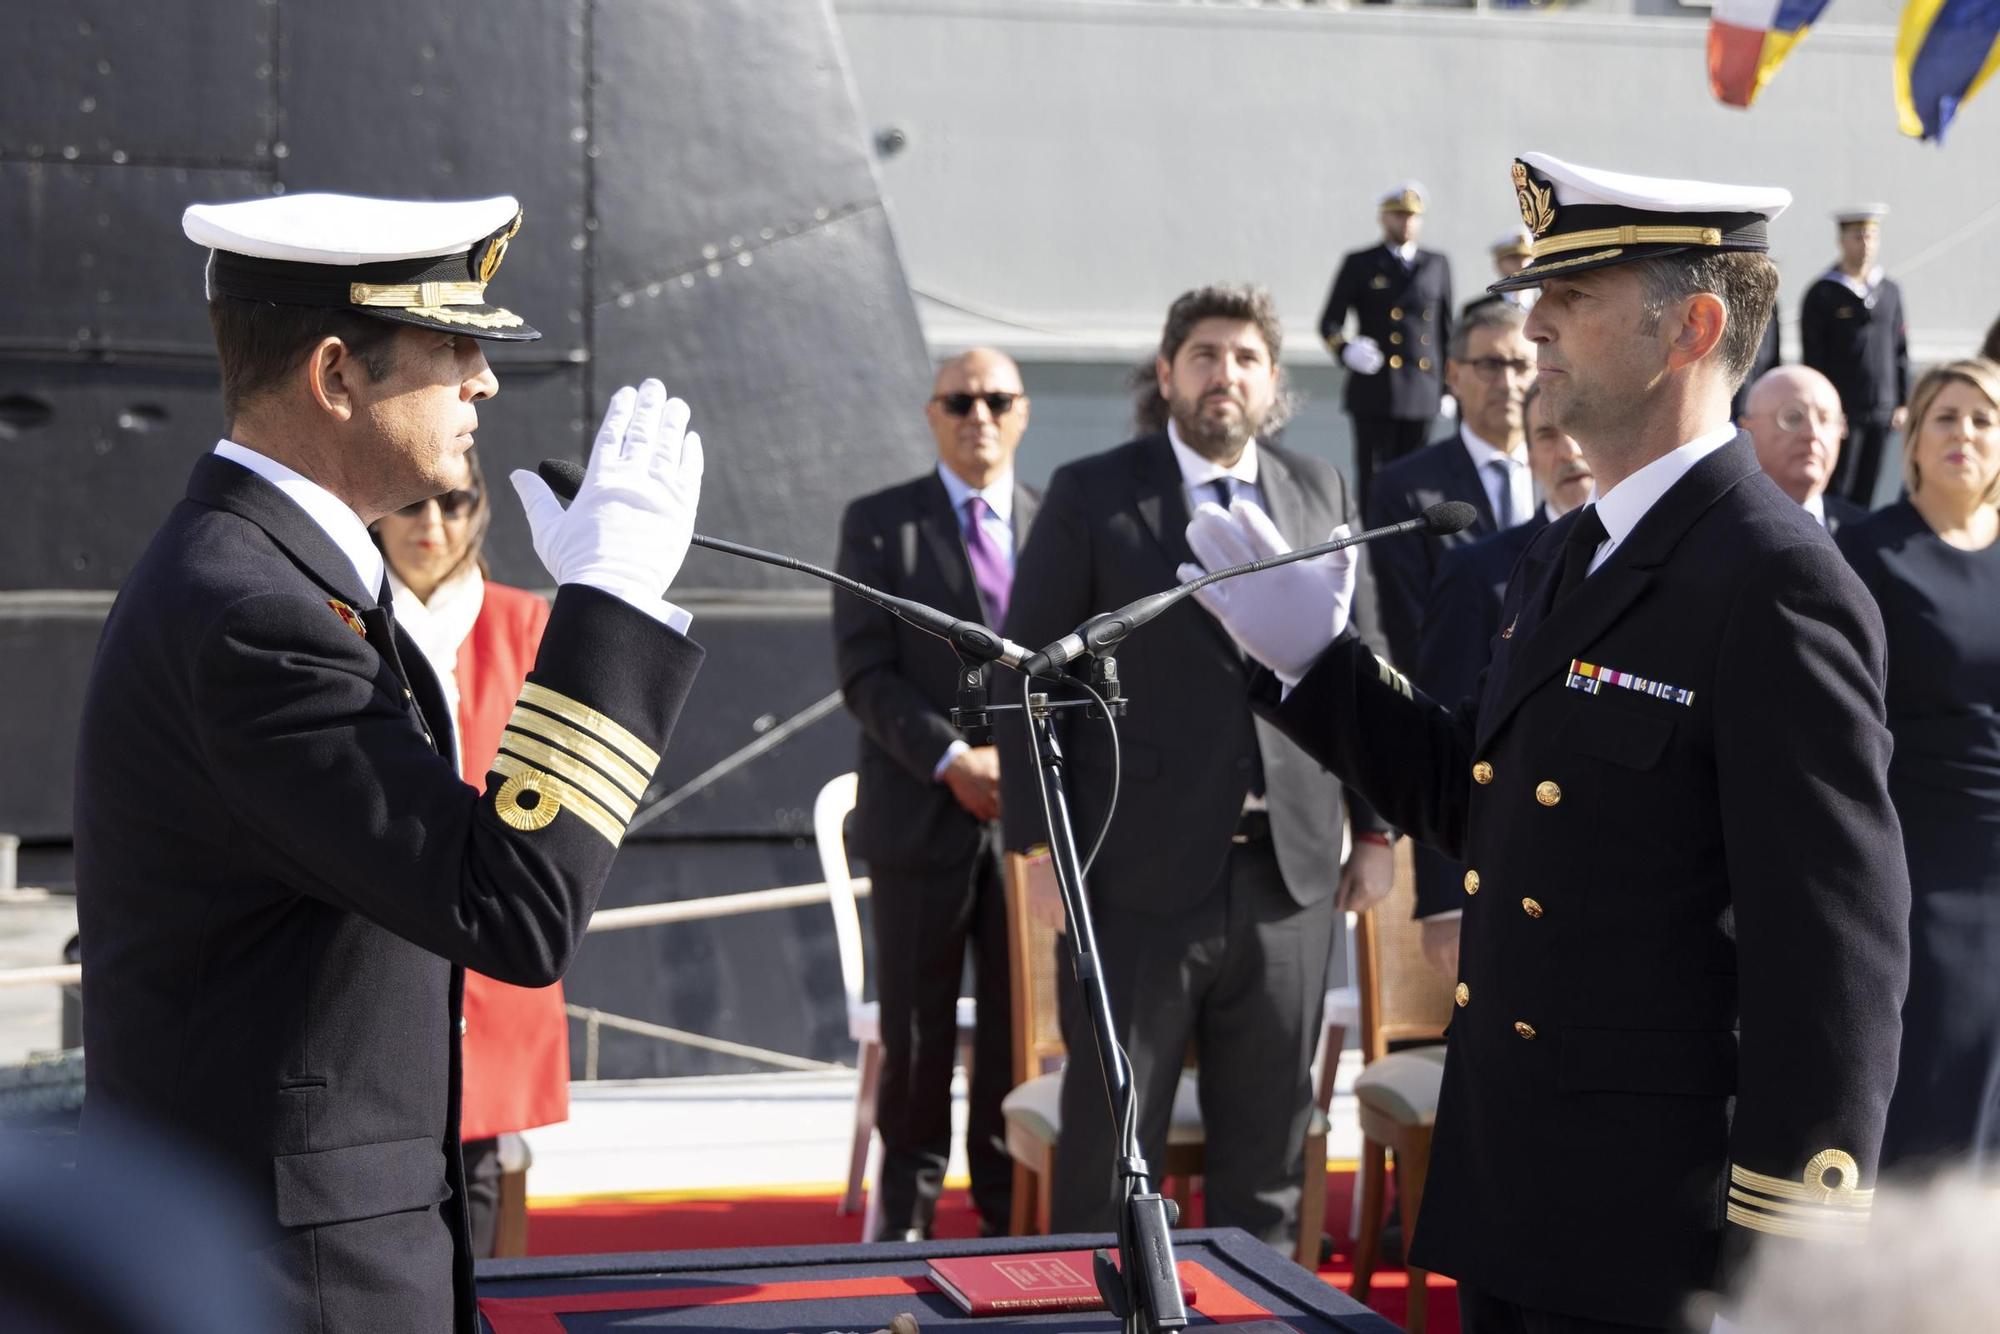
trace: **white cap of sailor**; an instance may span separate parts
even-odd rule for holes
[[[1505,233],[1495,239],[1490,245],[1490,253],[1495,260],[1510,257],[1531,258],[1533,253],[1533,238],[1525,229],[1517,228]]]
[[[1787,189],[1640,176],[1572,164],[1546,154],[1530,152],[1513,162],[1512,181],[1524,222],[1533,237],[1531,262],[1516,274],[1490,285],[1489,291],[1500,292],[1537,285],[1546,278],[1653,257],[1705,250],[1769,251],[1768,224],[1792,202]]]
[[[1837,223],[1842,226],[1853,224],[1879,224],[1880,220],[1891,211],[1886,203],[1870,202],[1849,205],[1835,211],[1834,216]]]
[[[487,302],[486,292],[523,220],[513,196],[461,201],[390,200],[328,193],[304,193],[187,207],[182,228],[189,239],[211,250],[206,276],[207,295],[270,303],[347,309],[356,314],[486,339],[531,340],[541,336],[517,314]]]

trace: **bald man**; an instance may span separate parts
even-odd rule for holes
[[[1759,466],[1782,489],[1832,532],[1867,513],[1863,507],[1828,489],[1838,461],[1846,423],[1837,390],[1824,375],[1808,366],[1776,366],[1754,381],[1748,392],[1739,425],[1751,434]]]
[[[851,846],[869,865],[883,1056],[877,1115],[885,1154],[876,1188],[880,1214],[877,1240],[928,1238],[950,1148],[950,1082],[957,1043],[956,1006],[966,953],[973,954],[977,1016],[966,1145],[973,1200],[985,1235],[1004,1235],[1010,1220],[1012,1173],[1000,1105],[1011,1084],[1011,1026],[1005,905],[999,858],[999,765],[993,745],[971,746],[951,723],[959,663],[949,646],[856,599],[841,597],[832,606],[837,665],[845,702],[860,724],[859,786]],[[1030,414],[1018,366],[1003,352],[975,348],[941,365],[925,412],[937,445],[938,465],[920,477],[853,501],[843,517],[838,569],[867,584],[997,628],[1007,612],[1015,560],[1039,498],[1014,480],[1013,459]]]

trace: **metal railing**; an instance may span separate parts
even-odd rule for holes
[[[586,927],[587,935],[738,916],[826,903],[831,897],[830,885],[823,881],[684,900],[668,901],[598,910]],[[565,1005],[568,1015],[585,1023],[584,1080],[597,1079],[601,1029],[608,1029],[749,1060],[781,1069],[816,1072],[839,1070],[849,1067],[679,1029],[574,1003]],[[82,965],[65,964],[0,970],[0,988],[79,985],[82,980]],[[850,883],[855,898],[867,896],[872,888],[868,877],[853,877]]]

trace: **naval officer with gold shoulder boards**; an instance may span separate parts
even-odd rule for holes
[[[1766,223],[1790,200],[1785,191],[1633,177],[1528,154],[1512,170],[1535,259],[1501,286],[1541,285],[1525,331],[1538,346],[1541,402],[1594,469],[1597,500],[1550,524],[1527,549],[1508,588],[1490,666],[1470,700],[1428,700],[1344,626],[1339,593],[1353,575],[1342,554],[1226,582],[1210,608],[1278,680],[1263,679],[1270,714],[1394,824],[1467,863],[1456,1001],[1429,1177],[1410,1252],[1413,1263],[1457,1277],[1467,1331],[1677,1329],[1695,1292],[1723,1287],[1746,1245],[1855,1237],[1865,1223],[1896,1058],[1907,971],[1908,882],[1887,785],[1884,634],[1878,611],[1820,526],[1761,472],[1749,440],[1729,424],[1729,397],[1751,363],[1774,302]],[[1188,540],[1209,568],[1274,550],[1269,530],[1208,507],[1191,522]]]
[[[135,1117],[174,1135],[231,1171],[263,1206],[264,1241],[246,1261],[280,1330],[473,1332],[477,1327],[458,1135],[462,969],[524,986],[548,985],[566,970],[703,655],[686,636],[689,614],[662,599],[690,544],[703,460],[684,405],[654,380],[614,395],[576,500],[565,510],[533,474],[516,473],[538,553],[559,588],[540,648],[481,793],[456,774],[452,713],[416,642],[396,623],[370,521],[447,489],[496,382],[482,343],[538,337],[519,315],[490,302],[488,289],[522,220],[511,197],[437,204],[298,194],[187,210],[183,228],[208,254],[209,311],[220,358],[228,437],[196,462],[187,490],[129,576],[107,620],[87,694],[77,761],[75,846],[86,1002],[87,1101],[82,1152],[90,1155],[98,1118]]]

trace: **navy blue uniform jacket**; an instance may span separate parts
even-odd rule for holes
[[[1418,531],[1381,539],[1369,545],[1378,588],[1382,628],[1391,661],[1406,671],[1415,668],[1426,603],[1443,552],[1470,544],[1497,531],[1491,500],[1461,436],[1454,433],[1382,468],[1371,481],[1365,515],[1368,528],[1390,525],[1420,516],[1428,507],[1447,500],[1471,503],[1477,512],[1475,523],[1456,533],[1440,536]]]
[[[439,683],[330,537],[278,489],[233,462],[209,455],[126,583],[107,621],[87,694],[77,760],[76,861],[85,982],[86,1142],[99,1109],[140,1117],[208,1151],[267,1204],[268,1236],[252,1262],[287,1330],[471,1332],[476,1327],[458,1138],[460,996],[463,967],[527,987],[558,980],[576,951],[633,807],[650,777],[701,659],[699,648],[631,606],[589,587],[564,586],[482,797],[441,753],[453,740]]]
[[[1474,698],[1450,709],[1428,698],[1351,635],[1337,641],[1282,703],[1268,674],[1258,684],[1264,708],[1393,822],[1466,862],[1458,990],[1427,1187],[1412,1242],[1411,1261],[1523,1305],[1598,1320],[1678,1327],[1688,1295],[1719,1283],[1756,1235],[1852,1230],[1865,1215],[1896,1062],[1907,973],[1909,893],[1898,820],[1888,798],[1884,631],[1875,605],[1819,525],[1760,473],[1745,435],[1695,464],[1561,606],[1549,605],[1572,514],[1547,527],[1528,549],[1505,597],[1502,637]],[[1615,685],[1588,665],[1654,681],[1671,694]]]
[[[1319,320],[1321,337],[1337,354],[1349,310],[1355,311],[1358,332],[1378,342],[1386,364],[1373,375],[1347,374],[1343,402],[1350,415],[1430,421],[1437,413],[1442,393],[1442,369],[1450,336],[1452,302],[1450,264],[1444,254],[1419,249],[1408,267],[1382,243],[1344,256]]]

